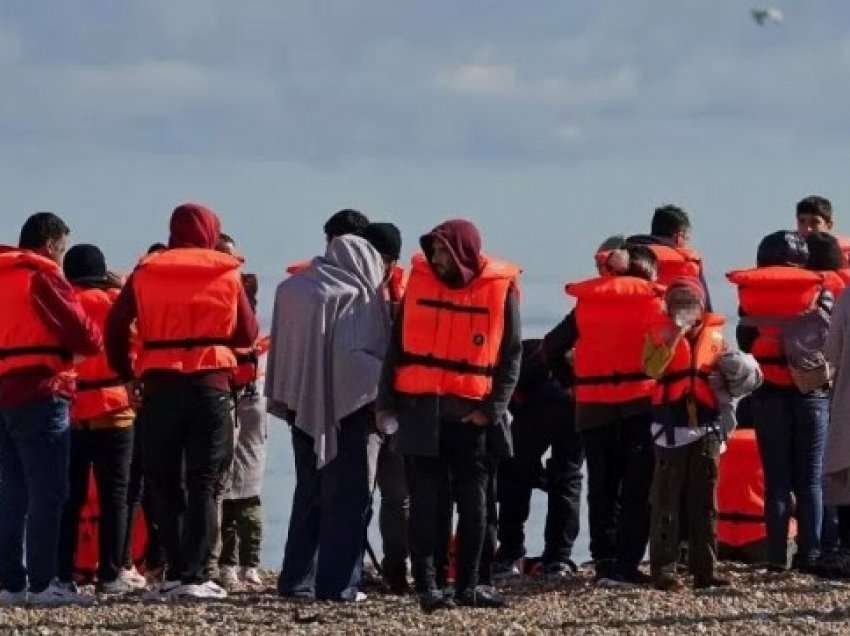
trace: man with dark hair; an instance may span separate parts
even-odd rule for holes
[[[324,230],[326,241],[329,244],[334,238],[351,234],[361,234],[364,229],[369,225],[369,219],[362,213],[356,210],[350,209],[344,209],[335,213],[328,219],[324,225]],[[286,268],[286,274],[293,275],[305,271],[311,264],[312,260],[304,260],[293,263]]]
[[[796,206],[797,230],[804,237],[814,232],[831,232],[833,225],[833,212],[832,205],[829,199],[818,195],[810,195],[799,201]]]
[[[649,539],[649,496],[654,464],[651,419],[653,382],[643,371],[641,359],[645,335],[652,324],[663,316],[662,291],[655,283],[657,261],[650,246],[632,244],[610,256],[623,264],[622,273],[607,273],[597,278],[569,285],[566,292],[577,299],[576,308],[557,326],[544,337],[542,349],[553,375],[565,387],[575,386],[576,426],[584,444],[587,463],[591,555],[595,563],[597,581],[602,585],[649,582],[649,577],[638,570]]]
[[[706,310],[711,312],[711,301],[704,275],[703,263],[700,254],[691,248],[692,225],[688,213],[680,207],[668,204],[655,209],[652,220],[650,235],[636,235],[628,238],[627,243],[648,246],[654,253],[658,261],[658,284],[666,285],[677,277],[694,277],[700,280],[706,293]]]
[[[60,267],[70,229],[58,216],[45,211],[31,216],[22,227],[19,249],[8,248],[0,253],[0,381],[0,537],[0,605],[25,603],[48,605],[88,602],[92,599],[62,586],[56,580],[61,516],[68,492],[70,428],[69,410],[76,391],[73,367],[74,355],[95,355],[102,347],[102,334],[83,309]]]
[[[328,242],[335,237],[358,233],[364,229],[369,225],[369,220],[364,214],[357,210],[351,209],[343,209],[332,215],[327,221],[324,226],[324,231]]]
[[[517,285],[520,272],[517,266],[483,255],[479,231],[471,222],[451,219],[420,238],[422,253],[414,257],[411,275],[384,364],[378,399],[377,426],[385,431],[398,427],[398,444],[409,465],[411,478],[411,536],[415,584],[423,612],[452,608],[457,604],[481,607],[504,607],[505,601],[494,591],[479,585],[479,566],[485,539],[487,490],[493,452],[497,444],[509,450],[511,441],[506,409],[519,376],[522,349]],[[447,482],[458,503],[459,524],[456,592],[453,598],[437,587],[436,557],[445,538],[439,519]]]

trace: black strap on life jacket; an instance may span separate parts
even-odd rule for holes
[[[110,378],[97,380],[77,380],[77,387],[78,391],[94,390],[122,386],[126,383],[118,377],[114,377]]]
[[[763,357],[756,357],[757,362],[761,364],[775,365],[779,365],[786,366],[788,363],[786,356],[765,356]]]
[[[663,385],[667,385],[686,379],[701,379],[707,382],[709,378],[709,373],[705,371],[696,369],[683,369],[683,370],[672,372],[663,376],[662,378],[658,379],[658,382]]]
[[[732,512],[722,512],[718,514],[718,520],[734,523],[748,523],[761,524],[765,523],[765,519],[764,515],[759,515],[746,513]]]
[[[615,372],[607,375],[587,376],[575,376],[575,385],[579,386],[598,385],[616,385],[633,382],[642,382],[652,379],[644,373],[640,372],[635,372],[623,373]]]
[[[206,338],[202,337],[200,338],[192,338],[161,340],[147,340],[143,342],[143,347],[148,350],[183,349],[189,350],[190,349],[214,346],[229,346],[231,342],[230,338],[218,337],[210,337]]]
[[[73,356],[70,351],[58,346],[44,345],[46,346],[29,346],[4,348],[0,349],[0,360],[4,360],[9,358],[33,355],[44,355],[57,356],[64,360],[71,360]]]
[[[487,315],[491,312],[487,307],[468,305],[462,305],[443,300],[423,298],[417,299],[417,305],[460,313],[476,314],[481,315]]]
[[[259,359],[256,351],[252,350],[249,352],[235,352],[235,354],[237,365],[249,364],[257,366],[259,362]]]
[[[462,374],[492,377],[495,373],[495,367],[475,365],[464,361],[458,361],[441,358],[436,357],[432,355],[422,355],[403,352],[398,366],[411,366],[415,365],[442,369]]]

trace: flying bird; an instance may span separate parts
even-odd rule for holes
[[[759,26],[764,26],[769,23],[779,24],[783,22],[784,18],[782,11],[776,8],[755,8],[750,11],[753,18]]]

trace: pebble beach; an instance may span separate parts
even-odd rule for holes
[[[562,633],[591,634],[850,634],[850,582],[824,580],[795,573],[771,574],[751,566],[723,564],[719,573],[733,580],[732,588],[697,592],[665,593],[646,588],[600,588],[592,584],[589,572],[570,583],[548,583],[538,579],[519,580],[503,587],[512,607],[505,610],[460,609],[425,616],[412,597],[396,597],[373,592],[365,602],[355,604],[311,603],[282,599],[275,594],[273,573],[266,574],[268,584],[264,589],[234,591],[227,600],[211,602],[174,602],[142,601],[140,596],[114,599],[101,598],[96,606],[81,608],[0,608],[0,633],[41,634],[109,633],[181,635],[196,634],[415,634],[419,633],[524,634]]]

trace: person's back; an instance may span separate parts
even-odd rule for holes
[[[60,515],[68,493],[69,408],[75,393],[73,355],[95,355],[102,346],[101,332],[84,311],[60,268],[69,229],[58,217],[50,213],[37,213],[29,218],[22,228],[19,249],[10,248],[0,251],[0,297],[4,310],[0,316],[0,488],[0,538],[0,552],[7,556],[0,563],[0,604],[32,603],[37,604],[77,603],[86,600],[56,583]]]

